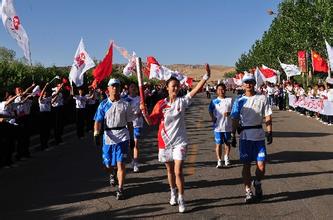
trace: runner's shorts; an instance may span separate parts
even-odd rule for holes
[[[158,160],[161,162],[168,162],[176,160],[185,160],[186,156],[187,149],[187,145],[179,145],[177,146],[167,147],[164,149],[159,149]]]
[[[264,140],[258,141],[242,140],[241,138],[239,146],[240,157],[240,161],[244,163],[250,163],[253,161],[265,161],[266,159],[267,154],[266,151],[265,142]]]
[[[129,141],[124,141],[117,144],[109,145],[103,145],[102,152],[103,164],[107,167],[116,166],[117,162],[122,162],[124,163],[127,157],[128,149],[129,145]]]
[[[141,135],[141,128],[139,127],[135,128],[133,130],[134,135],[134,139],[136,140],[140,139]]]
[[[223,143],[229,144],[231,140],[231,132],[218,132],[214,131],[214,136],[216,145],[217,144],[225,144]]]

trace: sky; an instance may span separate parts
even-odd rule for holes
[[[200,64],[207,63],[218,65],[234,66],[241,54],[248,51],[256,40],[261,38],[262,34],[267,31],[274,17],[270,16],[266,13],[267,9],[276,10],[281,0],[96,0],[92,1],[74,0],[15,0],[14,6],[24,28],[29,36],[32,59],[33,64],[39,63],[45,66],[68,66],[72,65],[75,52],[82,36],[87,51],[91,57],[100,60],[105,56],[110,40],[114,40],[117,45],[125,48],[130,52],[135,51],[144,61],[147,56],[153,56],[162,64]],[[14,50],[18,58],[23,56],[23,52],[1,24],[0,31],[0,46]],[[125,59],[114,50],[114,63],[127,63]]]

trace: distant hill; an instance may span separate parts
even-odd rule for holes
[[[181,72],[190,77],[192,77],[197,80],[199,80],[203,75],[206,71],[205,70],[205,66],[203,65],[197,65],[179,64],[175,64],[171,65],[167,65],[167,67],[173,70],[177,70],[177,71]],[[235,71],[235,68],[221,65],[211,65],[211,77],[209,81],[216,81],[224,78],[224,74],[230,72]]]

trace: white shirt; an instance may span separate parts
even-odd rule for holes
[[[134,97],[128,96],[124,99],[128,102],[129,102],[133,112],[134,118],[133,123],[133,127],[135,128],[139,128],[143,127],[143,119],[141,114],[140,105],[140,97],[138,96]]]
[[[232,121],[230,116],[224,117],[224,113],[228,112],[230,113],[231,112],[232,104],[232,99],[230,98],[224,98],[216,97],[218,98],[212,100],[209,106],[209,112],[213,113],[214,117],[216,118],[216,122],[214,125],[215,128],[214,131],[219,132],[231,132],[232,130]]]
[[[56,107],[63,106],[63,96],[61,92],[59,92],[56,98],[55,99],[55,100],[52,104],[53,107]],[[52,96],[56,94],[56,92],[54,92],[53,91]]]
[[[163,149],[178,146],[186,146],[188,143],[184,118],[186,109],[189,105],[191,100],[190,94],[189,93],[183,97],[177,97],[175,101],[171,103],[166,99],[160,100],[155,106],[152,113],[150,115],[150,119],[153,125],[159,123],[158,138],[158,145],[160,149]]]
[[[263,95],[259,95],[255,95],[250,97],[245,96],[245,95],[236,100],[233,106],[232,112],[231,113],[231,117],[236,119],[240,119],[240,123],[243,127],[246,126],[251,126],[262,125],[263,118],[272,114],[272,111],[267,101],[267,98]],[[240,135],[240,139],[255,141],[265,140],[265,131],[261,128],[256,129],[246,129],[242,131]]]
[[[72,97],[74,98],[72,99],[75,99],[76,103],[76,108],[79,109],[84,109],[86,106],[87,98],[85,96],[81,96],[77,95]]]
[[[42,98],[39,100],[39,104],[40,112],[50,112],[51,110],[51,99],[53,98],[49,97],[45,97],[47,98]]]
[[[24,98],[22,96],[18,96],[13,102],[17,104],[16,107],[16,111],[18,116],[20,116],[29,115],[30,113],[32,102],[33,101],[29,99],[27,100],[23,103],[22,102]]]
[[[333,102],[333,89],[328,89],[327,95],[328,101]]]

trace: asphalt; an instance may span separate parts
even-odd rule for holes
[[[188,109],[186,119],[188,136],[190,141],[189,150],[185,166],[185,199],[187,206],[187,212],[183,214],[178,213],[178,206],[169,206],[169,192],[164,165],[157,161],[156,127],[146,128],[141,145],[140,173],[133,173],[128,163],[126,182],[126,200],[117,201],[114,195],[115,189],[108,185],[108,178],[101,164],[100,150],[94,146],[90,132],[82,139],[77,138],[73,129],[67,129],[68,133],[65,137],[65,144],[53,147],[50,151],[34,152],[31,159],[19,163],[18,167],[0,170],[0,219],[115,219],[119,218],[130,219],[287,219],[333,219],[333,140],[333,128],[322,124],[317,120],[286,111],[273,111],[273,131],[274,141],[272,145],[267,146],[268,158],[266,177],[263,181],[264,198],[260,203],[244,204],[244,190],[241,177],[241,165],[238,159],[238,149],[232,149],[232,166],[217,170],[212,129],[207,110],[210,100],[199,94],[193,101],[193,105]]]

